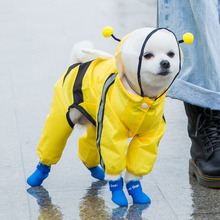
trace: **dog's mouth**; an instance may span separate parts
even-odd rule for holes
[[[158,75],[163,76],[165,76],[169,74],[171,72],[169,71],[166,70],[159,72]]]

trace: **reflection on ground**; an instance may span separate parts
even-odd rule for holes
[[[59,207],[53,204],[52,205],[52,200],[47,190],[42,186],[38,186],[36,187],[32,187],[27,190],[28,193],[37,199],[37,203],[38,203],[40,209],[39,210],[40,214],[38,218],[40,220],[61,220],[63,219],[63,215],[59,209]]]
[[[149,207],[149,204],[134,204],[128,207],[119,207],[113,208],[106,206],[105,202],[101,195],[104,187],[107,183],[107,181],[95,181],[97,182],[92,182],[91,187],[87,191],[85,195],[79,205],[79,213],[80,219],[85,220],[95,220],[99,219],[106,220],[114,219],[112,220],[120,219],[137,220],[142,219],[142,212]],[[37,203],[39,206],[39,211],[40,213],[38,219],[41,220],[63,220],[63,215],[59,207],[52,203],[52,199],[50,196],[48,191],[42,186],[38,186],[36,187],[32,187],[27,190],[28,193],[37,199]],[[74,217],[77,219],[79,217]]]
[[[142,219],[142,212],[149,207],[149,204],[134,204],[129,207],[123,207],[111,208],[106,206],[104,201],[100,195],[101,194],[103,189],[102,189],[107,183],[107,181],[98,181],[92,183],[90,188],[88,189],[86,194],[83,198],[81,203],[79,207],[80,213],[80,218],[84,220],[90,218],[88,219],[95,220],[100,219],[104,220],[113,219],[127,219],[131,220],[134,219],[139,220],[137,219]]]
[[[197,182],[195,177],[190,175],[189,177],[189,181],[191,186],[192,191],[193,209],[192,217],[196,219],[220,219],[220,210],[219,206],[220,202],[220,189],[213,189],[201,186],[198,182]]]

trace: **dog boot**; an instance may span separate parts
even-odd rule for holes
[[[91,176],[95,178],[100,180],[104,180],[105,174],[104,170],[98,166],[95,167],[89,168],[88,168],[90,171],[91,172]]]
[[[110,190],[112,193],[112,201],[116,204],[120,206],[128,206],[128,202],[123,190],[123,179],[121,178],[115,181],[109,181],[109,186]]]
[[[37,168],[35,172],[27,179],[27,183],[31,186],[37,186],[41,185],[45,178],[47,178],[49,174],[50,170],[50,166],[45,165],[40,162],[39,163],[37,166]]]
[[[134,203],[145,204],[150,203],[151,201],[149,197],[142,191],[142,189],[140,181],[129,181],[126,185],[129,195],[131,195]]]

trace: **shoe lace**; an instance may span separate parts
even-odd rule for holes
[[[220,147],[220,112],[218,111],[214,111],[208,108],[205,108],[203,112],[204,113],[199,114],[196,123],[196,129],[195,136],[197,137],[199,133],[201,139],[203,142],[207,152],[208,152],[215,149]]]

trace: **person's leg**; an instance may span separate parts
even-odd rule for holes
[[[198,1],[196,0],[178,0],[180,1],[172,0],[159,0],[158,9],[159,20],[158,22],[160,27],[166,27],[172,30],[176,34],[178,39],[182,39],[183,34],[187,32],[193,33],[194,37],[194,41],[191,45],[182,44],[180,45],[184,55],[184,60],[182,69],[178,77],[168,91],[168,97],[175,98],[200,107],[208,107],[214,110],[220,110],[220,54],[219,39],[220,33],[218,0],[209,1],[203,0]]]
[[[206,92],[202,92],[198,95],[203,96],[197,100],[202,103],[193,102],[188,103],[186,99],[184,105],[188,119],[188,132],[192,142],[191,151],[191,159],[189,165],[190,173],[196,176],[199,183],[207,187],[220,188],[220,92],[220,69],[219,60],[220,56],[219,41],[220,32],[219,19],[219,0],[209,1],[202,1],[202,11],[198,9],[198,1],[194,0],[190,0],[192,10],[199,32],[199,39],[201,42],[200,48],[202,49],[203,59],[198,61],[198,66],[202,65],[204,69],[199,72],[191,72],[192,77],[197,74],[199,77],[202,72],[202,82],[194,77],[194,85],[203,88],[200,90],[206,90]],[[187,81],[191,83],[190,77]],[[214,93],[216,97],[212,99]]]
[[[220,24],[220,0],[218,0],[218,10],[219,22]]]
[[[191,151],[190,172],[196,176],[200,184],[210,187],[220,187],[220,61],[219,63],[220,55],[219,39],[220,33],[219,17],[220,0],[207,1],[205,0],[198,1],[194,0],[182,0],[178,1],[170,0],[159,0],[159,25],[165,26],[175,32],[179,39],[184,32],[193,32],[195,39],[193,45],[181,45],[184,55],[184,61],[181,73],[168,92],[169,97],[178,99],[183,101],[188,119],[188,130],[189,136],[192,142]]]

